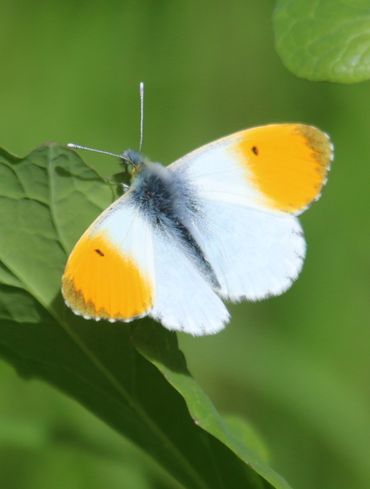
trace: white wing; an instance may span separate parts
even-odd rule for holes
[[[158,320],[168,329],[187,332],[195,336],[215,333],[221,330],[229,320],[229,314],[224,304],[211,287],[191,258],[177,241],[168,234],[155,228],[153,238],[155,262],[155,276],[156,292],[154,306],[149,315]]]
[[[246,298],[252,300],[262,299],[268,296],[281,294],[291,286],[301,270],[305,254],[305,242],[299,222],[294,216],[266,212],[253,209],[241,205],[218,201],[199,198],[200,209],[198,216],[192,219],[189,225],[191,231],[211,265],[221,286],[220,296],[233,301],[237,301]]]
[[[256,300],[272,295],[277,295],[287,290],[298,275],[303,265],[306,247],[301,227],[294,214],[300,213],[317,197],[326,178],[326,173],[332,157],[332,146],[327,136],[316,128],[294,124],[271,125],[243,131],[209,144],[185,156],[169,167],[192,195],[194,205],[188,209],[187,225],[215,272],[221,287],[220,295],[234,301],[245,298]]]
[[[170,233],[153,226],[130,201],[127,195],[119,199],[92,224],[76,244],[68,260],[62,281],[62,290],[66,303],[74,312],[87,318],[104,319],[111,321],[129,321],[147,314],[160,321],[167,329],[182,331],[195,335],[212,334],[223,328],[229,318],[227,309],[199,270],[192,258]]]

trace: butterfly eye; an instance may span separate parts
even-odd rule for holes
[[[259,154],[259,151],[257,147],[255,146],[254,145],[251,149],[254,154],[257,155]]]

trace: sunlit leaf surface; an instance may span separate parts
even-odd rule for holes
[[[176,336],[150,320],[137,321],[132,325],[95,323],[74,316],[64,305],[60,292],[60,279],[67,254],[80,234],[98,213],[111,202],[112,192],[109,186],[74,153],[60,146],[48,145],[33,152],[26,158],[19,159],[4,151],[0,152],[0,285],[0,352],[25,378],[40,377],[73,397],[119,432],[139,445],[187,488],[288,488],[287,483],[265,464],[261,455],[261,444],[241,422],[229,424],[222,419],[210,401],[188,372],[183,355],[178,348]],[[35,431],[29,439],[36,443],[40,434]]]
[[[285,65],[296,75],[312,80],[321,80],[346,83],[351,83],[365,80],[370,78],[370,2],[366,0],[278,0],[276,6],[274,14],[274,23],[276,47]]]

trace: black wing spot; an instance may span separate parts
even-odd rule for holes
[[[99,249],[96,249],[94,250],[99,256],[103,256],[102,257],[106,255]]]
[[[254,146],[251,148],[253,153],[256,155],[260,154],[259,153],[259,151],[257,147],[255,146]]]

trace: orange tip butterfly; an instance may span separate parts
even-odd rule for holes
[[[298,123],[281,123],[246,129],[206,145],[184,156],[167,167],[151,162],[139,152],[128,150],[117,156],[132,169],[133,177],[130,188],[96,219],[84,233],[70,254],[62,280],[62,291],[66,304],[77,314],[89,319],[127,322],[148,315],[159,321],[168,329],[189,333],[196,336],[217,333],[228,323],[230,317],[223,300],[234,302],[246,299],[254,301],[281,294],[289,288],[299,275],[305,258],[306,244],[297,216],[319,197],[333,157],[333,146],[327,134],[314,127]],[[142,144],[143,88],[141,83],[141,127],[140,150]],[[72,144],[71,149],[90,149]]]

